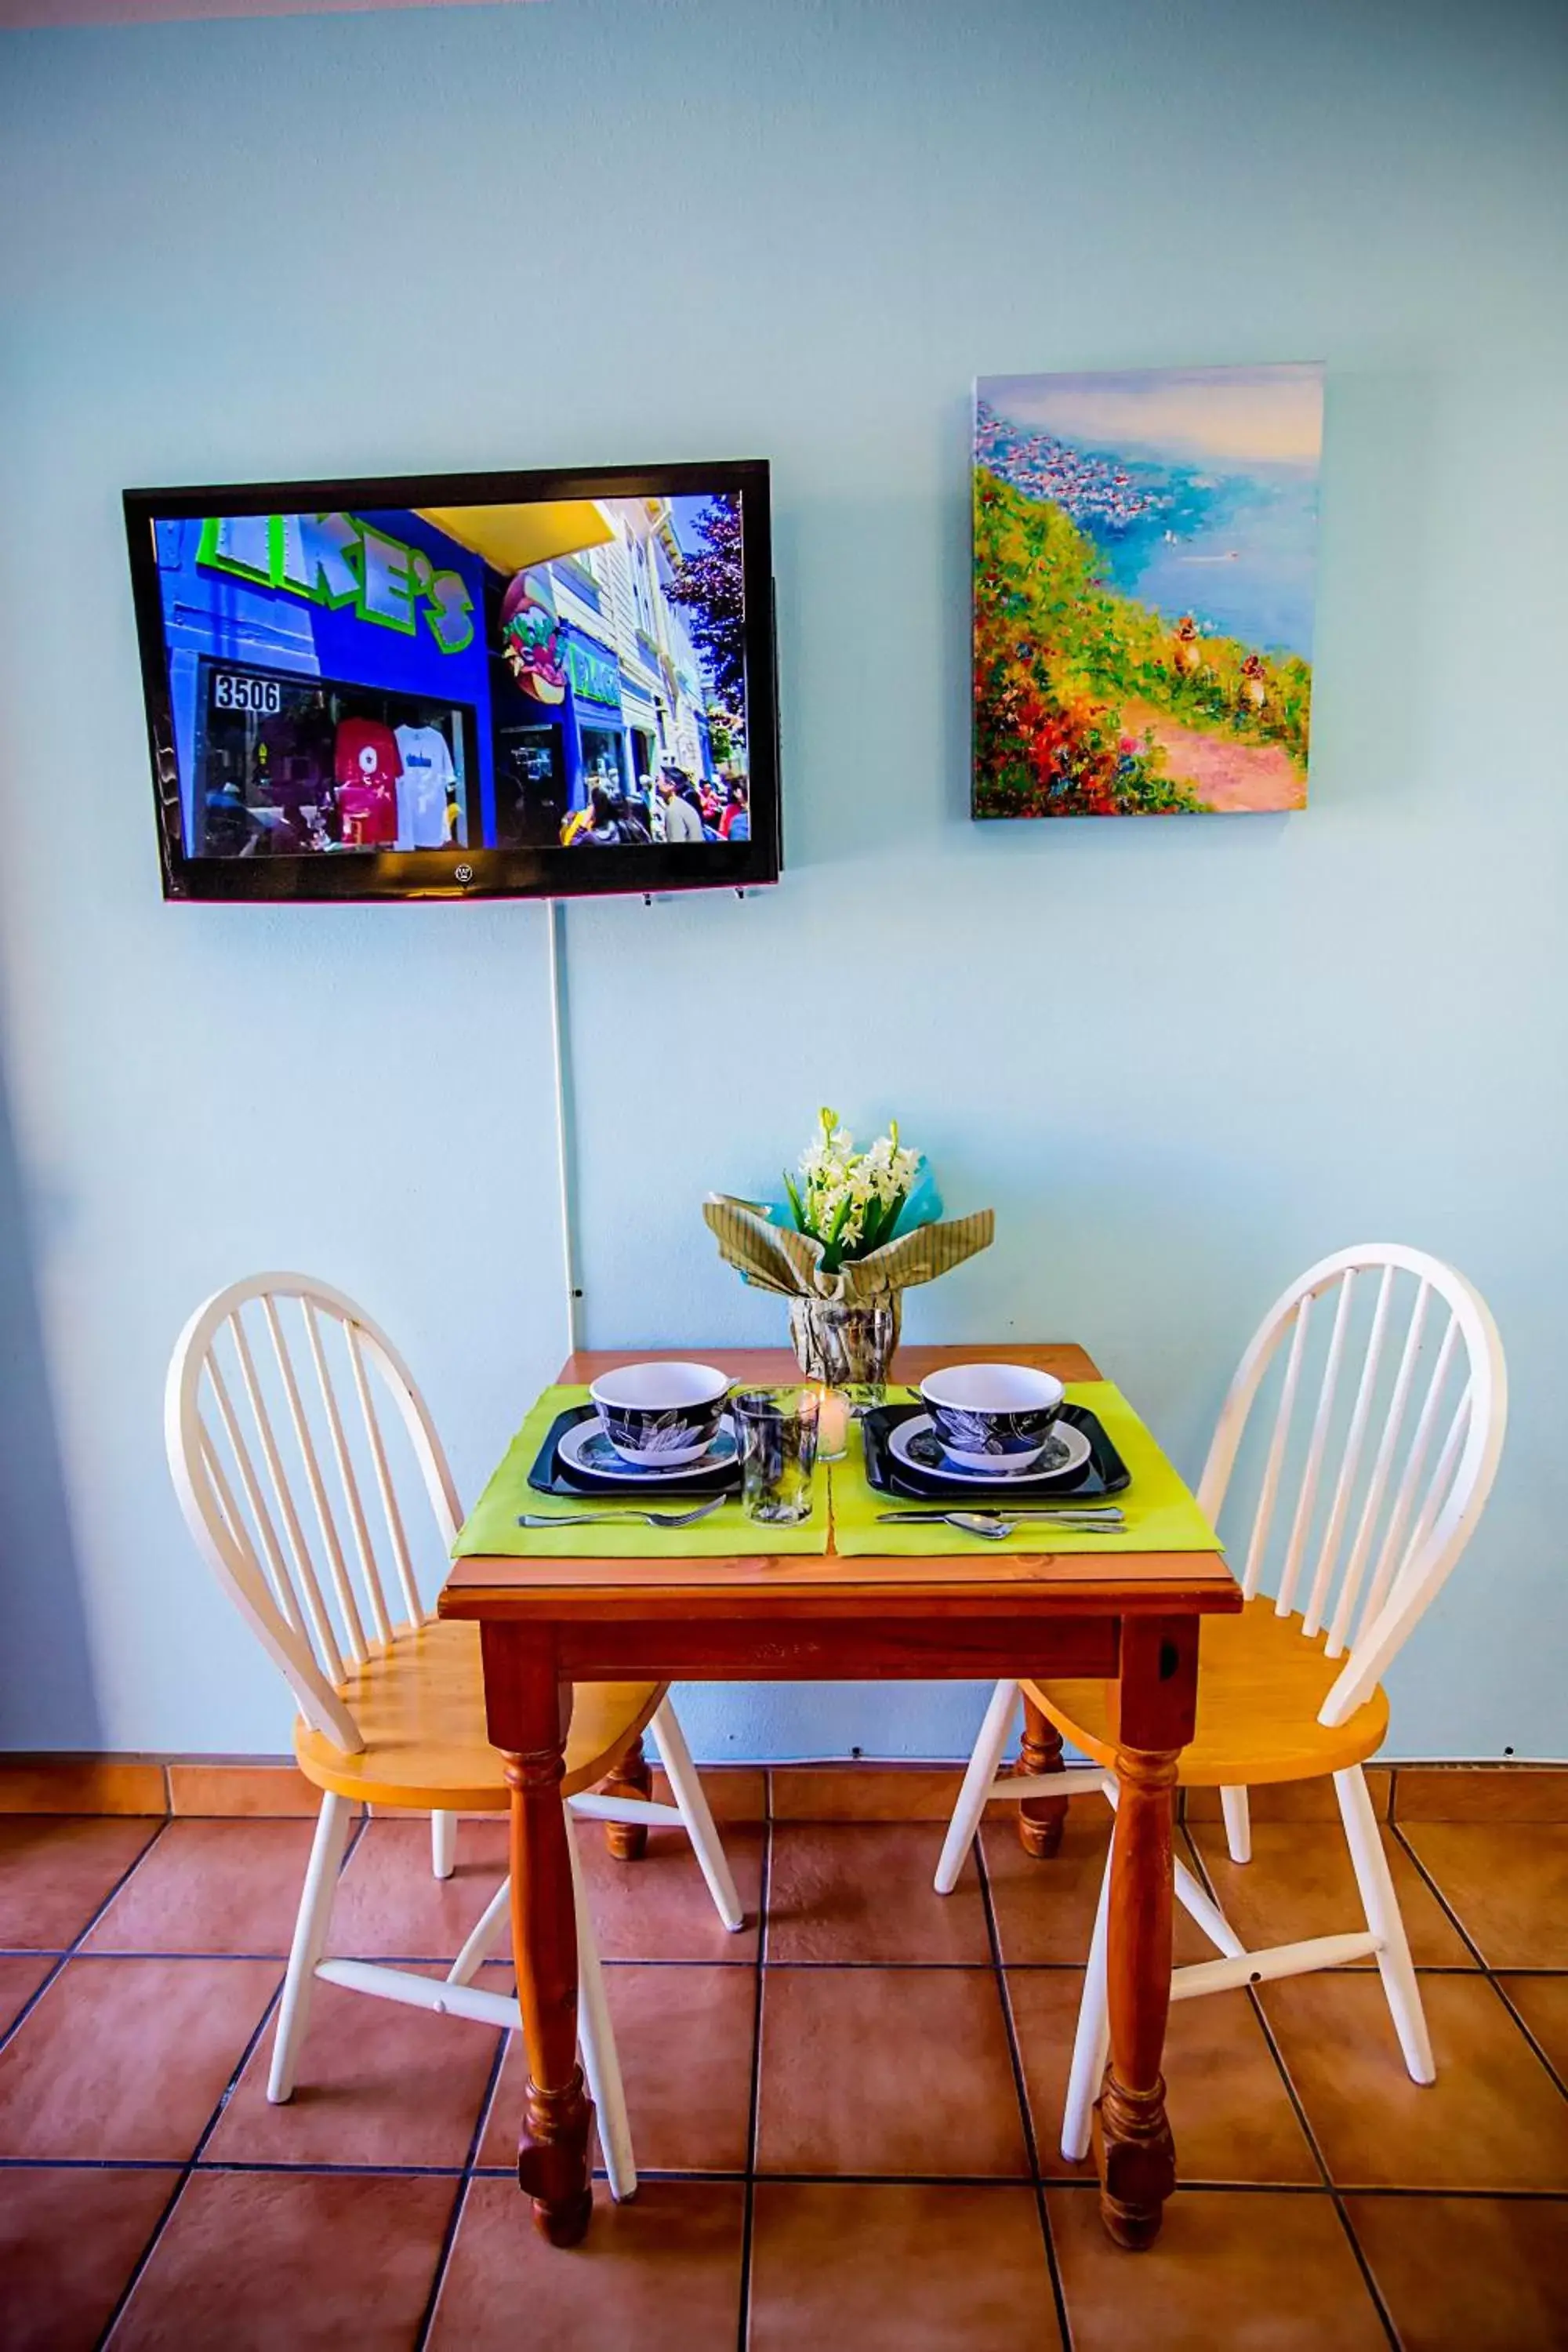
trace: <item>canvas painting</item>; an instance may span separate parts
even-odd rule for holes
[[[975,386],[973,814],[977,818],[1292,811],[1306,806],[1322,383],[1317,364],[983,378]]]

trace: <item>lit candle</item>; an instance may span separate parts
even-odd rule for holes
[[[836,1460],[843,1457],[847,1449],[847,1433],[850,1412],[848,1402],[842,1394],[826,1384],[817,1386],[818,1408],[818,1456],[826,1460]]]

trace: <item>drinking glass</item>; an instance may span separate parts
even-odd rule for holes
[[[815,1388],[796,1385],[738,1391],[729,1400],[742,1455],[742,1506],[748,1517],[765,1524],[795,1524],[808,1517],[812,1504],[812,1484],[817,1447],[819,1397]]]

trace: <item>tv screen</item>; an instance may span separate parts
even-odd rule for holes
[[[176,898],[550,896],[758,885],[779,875],[779,815],[768,469],[761,460],[578,472],[496,474],[124,493],[166,894]]]

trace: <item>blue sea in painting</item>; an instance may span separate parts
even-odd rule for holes
[[[976,459],[1026,495],[1058,503],[1103,551],[1108,583],[1173,622],[1190,613],[1208,633],[1227,635],[1261,650],[1310,659],[1319,471],[1313,461],[1224,448],[1225,421],[1218,419],[1202,453],[1194,446],[1194,415],[1215,385],[1233,401],[1255,387],[1259,408],[1309,379],[1314,391],[1321,378],[1316,369],[1172,373],[1166,376],[992,380],[979,387],[976,415]],[[1108,399],[1124,430],[1109,442],[1095,432]]]
[[[1131,465],[1129,474],[1162,481],[1168,501],[1121,529],[1085,524],[1105,554],[1110,583],[1173,621],[1190,612],[1207,630],[1233,635],[1257,647],[1310,658],[1314,593],[1313,547],[1318,502],[1317,474],[1291,467],[1258,467],[1243,476],[1170,475]]]

